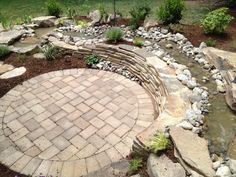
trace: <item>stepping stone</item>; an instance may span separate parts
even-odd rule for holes
[[[215,173],[212,167],[212,162],[209,155],[208,148],[208,144],[206,140],[202,138],[190,131],[175,127],[171,127],[170,130],[170,135],[177,150],[184,162],[187,164],[197,172],[202,175],[207,177],[211,177],[215,175]]]
[[[0,63],[0,74],[1,74],[5,73],[14,69],[14,66],[8,64],[4,64]]]
[[[24,67],[18,67],[20,68],[16,68],[10,71],[5,73],[0,76],[0,79],[7,79],[19,76],[25,73],[26,72],[26,68]]]
[[[56,17],[54,16],[40,16],[42,17],[37,17],[32,19],[32,22],[36,24],[40,27],[51,27],[55,25],[54,20],[55,22]]]
[[[39,48],[37,44],[33,44],[35,45],[31,45],[24,47],[17,47],[11,46],[10,49],[12,52],[23,54],[28,54],[36,52],[38,49],[39,51]]]

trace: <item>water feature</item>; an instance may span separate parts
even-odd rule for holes
[[[211,78],[211,74],[202,68],[198,63],[193,60],[188,58],[184,54],[180,53],[178,49],[174,48],[175,49],[166,49],[170,54],[174,58],[180,63],[188,66],[192,74],[197,80],[201,85],[207,87],[209,90],[209,100],[211,104],[209,108],[209,114],[205,115],[207,128],[204,135],[210,142],[210,150],[215,153],[218,154],[226,155],[229,146],[235,136],[236,128],[236,115],[227,105],[225,99],[224,94],[217,93],[215,81]],[[230,148],[229,153],[230,157],[236,159],[236,153],[235,148]],[[205,77],[209,78],[209,82],[203,82],[202,78]],[[161,43],[161,47],[165,48],[166,43]]]

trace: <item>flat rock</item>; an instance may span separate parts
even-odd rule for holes
[[[36,24],[40,27],[51,27],[55,25],[55,21],[56,17],[54,16],[40,16],[42,17],[37,17],[32,19],[32,22]]]
[[[5,44],[9,45],[13,43],[18,39],[22,37],[21,36],[25,33],[24,32],[23,30],[9,30],[11,31],[6,31],[0,32],[0,44]]]
[[[9,71],[13,70],[15,68],[11,65],[7,64],[3,64],[1,65],[0,66],[0,74],[2,74]]]
[[[24,47],[17,47],[11,46],[10,49],[11,51],[22,54],[30,54],[36,52],[38,49],[39,51],[39,48],[37,44],[33,45],[31,45]]]
[[[33,56],[34,58],[39,59],[45,59],[45,55],[42,53],[35,53]]]
[[[26,72],[26,68],[24,67],[18,67],[20,68],[16,68],[10,71],[5,73],[0,76],[0,79],[7,79],[19,76],[25,73]]]
[[[170,135],[172,139],[175,146],[184,162],[200,174],[207,177],[211,177],[214,176],[215,172],[212,168],[212,162],[209,155],[208,148],[208,144],[206,140],[202,138],[190,131],[186,130],[182,128],[175,127],[171,127],[170,130]]]
[[[147,165],[148,173],[150,177],[185,177],[186,175],[186,173],[182,166],[178,163],[173,163],[167,156],[163,154],[162,156],[158,157],[154,154],[150,154],[149,159],[148,157]]]
[[[94,25],[98,24],[101,20],[102,17],[100,11],[99,10],[95,10],[95,11],[89,13],[89,18],[93,19],[92,20],[91,24]]]

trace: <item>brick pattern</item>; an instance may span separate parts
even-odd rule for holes
[[[71,173],[79,170],[75,167],[81,164],[81,175],[85,174],[95,168],[99,168],[122,158],[129,154],[134,136],[150,125],[153,120],[154,116],[153,106],[150,98],[143,88],[136,83],[114,73],[96,70],[82,69],[73,69],[53,72],[41,75],[24,82],[22,86],[14,88],[10,92],[0,99],[0,103],[5,104],[5,112],[3,115],[3,124],[1,125],[4,135],[18,153],[12,154],[14,162],[8,162],[17,171],[26,173],[28,171],[33,174],[39,173],[40,169],[46,168],[48,173],[55,174],[55,169],[63,173],[67,173],[68,167]],[[29,165],[21,165],[22,159],[28,159]],[[33,165],[38,165],[38,169]]]

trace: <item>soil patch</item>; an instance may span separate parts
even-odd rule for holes
[[[223,35],[208,35],[204,34],[204,32],[203,28],[198,25],[184,25],[178,29],[179,31],[180,32],[184,34],[186,38],[188,38],[193,45],[197,47],[199,46],[201,42],[211,39],[216,41],[216,46],[214,47],[229,51],[234,52],[236,52],[236,9],[231,9],[230,13],[235,19],[230,23],[225,32]]]
[[[82,58],[82,57],[77,54],[67,54],[52,61],[48,61],[44,59],[36,59],[32,57],[34,56],[21,55],[13,53],[4,60],[5,65],[6,64],[10,64],[16,67],[20,67],[23,66],[27,69],[26,73],[21,76],[12,78],[10,79],[0,79],[0,97],[1,97],[14,87],[19,84],[20,84],[25,81],[38,75],[49,72],[58,70],[76,68],[86,68],[87,66],[85,62]]]

